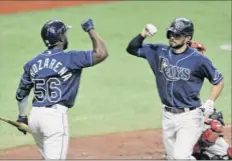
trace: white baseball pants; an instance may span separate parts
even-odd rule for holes
[[[55,106],[54,104],[51,108],[41,107],[32,107],[32,108],[29,119],[29,128],[31,131],[35,141],[43,157],[43,159],[66,159],[68,150],[69,141],[68,120],[67,112],[68,108],[64,106],[57,104]]]
[[[173,160],[174,159],[195,159],[192,155],[194,145],[195,145],[201,134],[203,130],[204,123],[202,110],[198,108],[194,110],[177,114],[172,113],[167,111],[163,108],[162,124],[163,140],[164,145],[167,157],[167,159]]]

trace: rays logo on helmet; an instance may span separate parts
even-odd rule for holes
[[[54,34],[55,34],[55,28],[53,27],[51,27],[48,29],[49,31],[50,32]]]
[[[183,28],[185,24],[181,21],[177,21],[175,24],[175,28],[178,29],[179,29]]]

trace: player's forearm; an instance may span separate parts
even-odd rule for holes
[[[142,44],[145,38],[145,36],[141,33],[139,34],[131,40],[127,47],[126,51],[131,54],[135,54],[136,53],[138,49],[142,47]]]
[[[30,93],[31,87],[32,89],[33,84],[27,84],[23,83],[22,79],[19,84],[19,86],[16,92],[16,98],[18,105],[19,115],[22,116],[26,116],[27,114],[26,109],[28,102],[28,97]]]
[[[224,80],[221,80],[219,84],[215,85],[214,84],[211,90],[211,93],[209,99],[209,100],[216,101],[216,100],[220,94],[224,87]]]
[[[27,114],[27,107],[26,109],[28,102],[28,97],[25,97],[20,103],[18,100],[18,104],[19,116],[26,116]]]
[[[104,41],[101,38],[96,32],[94,29],[91,29],[88,33],[91,39],[93,47],[93,49],[99,57],[103,58],[103,59],[107,57],[108,56],[108,52]]]

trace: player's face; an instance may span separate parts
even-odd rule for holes
[[[187,44],[188,40],[189,39],[185,36],[180,34],[176,34],[172,32],[170,32],[169,35],[169,43],[170,47],[175,48],[173,49],[178,49],[182,47],[186,44]]]

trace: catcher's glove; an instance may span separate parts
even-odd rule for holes
[[[205,45],[199,42],[190,42],[190,45],[188,45],[192,48],[193,48],[197,49],[201,54],[205,54],[203,53],[207,50],[206,49]]]

